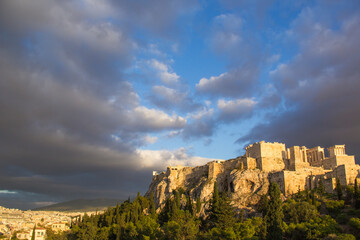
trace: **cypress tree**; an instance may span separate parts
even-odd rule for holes
[[[318,184],[318,191],[320,194],[324,194],[325,190],[325,188],[321,177]]]
[[[281,240],[282,238],[282,227],[283,217],[282,206],[282,202],[280,198],[280,194],[281,194],[279,186],[277,183],[274,182],[270,184],[270,185],[268,193],[269,195],[269,201],[268,205],[267,214],[265,218],[267,222],[267,233],[266,238],[269,240]]]
[[[149,201],[149,207],[150,213],[152,217],[155,217],[156,213],[156,209],[154,201],[154,196],[152,191],[150,192]]]
[[[193,215],[194,215],[193,203],[192,203],[190,195],[187,195],[186,200],[186,204],[185,209],[187,212],[188,210],[190,214]]]
[[[32,234],[31,240],[35,240],[35,234],[36,224],[35,224],[33,229]]]
[[[336,189],[338,200],[341,200],[343,195],[341,183],[340,185],[340,179],[338,178],[336,178]]]
[[[201,202],[200,197],[197,197],[196,204],[196,211],[198,214],[201,210]]]
[[[360,190],[357,182],[357,178],[355,178],[354,190],[355,206],[356,209],[360,208]]]

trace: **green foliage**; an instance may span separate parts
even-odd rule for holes
[[[167,199],[165,205],[160,214],[156,214],[153,193],[149,193],[149,199],[139,195],[132,202],[127,201],[113,208],[108,208],[104,213],[90,216],[85,214],[82,219],[73,224],[70,232],[58,235],[48,230],[48,240],[107,240],[115,240],[132,239],[136,240],[175,239],[234,239],[238,240],[247,239],[347,239],[354,239],[360,229],[359,210],[345,206],[343,200],[330,200],[324,192],[320,200],[326,208],[319,212],[316,206],[320,205],[318,195],[314,195],[318,190],[300,192],[296,194],[296,200],[292,199],[282,202],[280,198],[281,193],[279,187],[275,182],[271,184],[267,195],[262,196],[257,208],[263,217],[256,217],[244,219],[244,214],[240,212],[240,217],[235,218],[234,211],[229,199],[225,193],[220,193],[215,182],[213,193],[209,203],[208,217],[202,220],[198,217],[201,206],[200,198],[197,198],[195,207],[188,192],[181,189],[174,190],[172,195]],[[352,227],[344,227],[345,233],[341,232],[338,223],[350,225]],[[329,212],[336,218],[336,222],[330,215],[324,215]],[[356,191],[354,186],[354,196]]]
[[[226,239],[230,240],[234,240],[236,239],[236,235],[233,229],[231,228],[225,228],[223,229],[215,227],[208,232],[204,234],[200,237],[201,239],[218,240],[222,240]]]
[[[355,207],[356,209],[360,209],[360,191],[359,186],[357,180],[357,178],[355,178],[354,189],[354,193]]]
[[[341,234],[339,235],[334,239],[339,240],[356,240],[355,236],[351,234]]]
[[[338,200],[341,200],[343,196],[342,185],[341,187],[340,179],[338,178],[336,178],[336,189],[335,189],[337,194]]]
[[[223,229],[228,228],[232,228],[235,222],[234,213],[233,207],[231,206],[230,201],[229,199],[225,193],[219,194],[217,187],[217,183],[215,181],[214,186],[213,197],[211,201],[209,220],[210,226]]]
[[[196,204],[196,211],[198,214],[201,210],[201,202],[200,197],[197,197]]]
[[[316,207],[313,205],[307,202],[297,202],[291,199],[286,202],[283,205],[284,220],[289,223],[299,223],[307,221],[316,217],[319,216],[319,212],[318,212]]]
[[[237,239],[248,239],[252,238],[255,234],[259,234],[259,231],[260,227],[263,223],[263,219],[258,217],[253,218],[249,219],[248,219],[242,222],[237,223],[234,225],[234,229]]]
[[[356,229],[360,231],[360,219],[358,218],[351,218],[349,221],[349,225]]]
[[[279,186],[277,183],[274,182],[270,184],[268,193],[269,197],[269,200],[267,209],[265,209],[265,219],[267,227],[267,233],[266,238],[272,240],[282,239],[282,227],[283,219],[282,202],[280,198],[280,194],[281,194]]]
[[[296,224],[291,223],[286,227],[285,232],[286,237],[297,240],[297,239],[301,240],[306,239],[320,239],[325,237],[331,234],[335,234],[340,232],[341,230],[335,220],[326,214],[325,216],[317,217],[309,221]]]
[[[330,213],[334,215],[338,215],[336,214],[340,213],[341,209],[345,208],[344,207],[344,201],[342,200],[338,201],[334,200],[329,200],[324,204],[326,204],[326,208],[329,212]]]
[[[339,224],[346,224],[349,220],[349,216],[348,218],[347,214],[343,213],[341,213],[337,215],[336,220]]]
[[[321,195],[325,193],[325,189],[322,178],[321,177],[318,183],[317,189],[316,189],[319,194]]]

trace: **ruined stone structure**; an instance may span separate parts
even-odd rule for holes
[[[208,206],[208,200],[210,199],[214,182],[217,181],[219,190],[228,192],[233,202],[233,206],[251,211],[253,205],[257,203],[261,196],[266,193],[270,182],[274,181],[278,183],[282,192],[285,197],[295,193],[299,190],[311,189],[315,188],[321,179],[327,192],[333,192],[335,188],[336,178],[340,178],[340,183],[344,186],[353,184],[356,177],[360,182],[360,166],[356,164],[354,156],[345,155],[345,145],[336,145],[328,148],[328,157],[325,156],[324,149],[318,146],[309,149],[304,146],[293,146],[287,149],[284,143],[271,143],[263,141],[246,146],[246,152],[243,156],[225,161],[221,160],[212,161],[203,166],[193,167],[178,166],[174,167],[168,167],[166,172],[159,173],[153,172],[153,180],[147,193],[148,197],[153,191],[156,205],[160,209],[164,206],[166,198],[169,197],[174,189],[181,188],[190,193],[193,199],[199,197],[203,203],[203,213]]]

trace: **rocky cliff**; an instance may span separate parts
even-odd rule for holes
[[[217,181],[219,191],[224,192],[228,192],[234,206],[238,209],[245,209],[251,211],[262,195],[266,193],[268,189],[270,176],[268,172],[265,172],[258,169],[245,169],[243,163],[242,158],[238,158],[226,161],[216,161],[210,162],[203,166],[195,167],[185,167],[181,166],[173,167],[168,167],[167,171],[153,176],[153,180],[146,195],[149,196],[152,191],[158,211],[164,207],[166,199],[171,195],[172,191],[180,188],[189,193],[192,199],[195,200],[199,197],[202,203],[202,214],[204,214],[204,210],[208,208],[215,181]]]

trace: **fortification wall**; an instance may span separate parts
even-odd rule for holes
[[[344,165],[342,164],[349,165],[355,165],[355,160],[354,156],[346,155],[337,155],[336,157],[335,155],[337,165],[339,166],[340,165]]]
[[[243,168],[246,169],[256,169],[257,167],[257,163],[255,158],[247,157],[248,158],[244,158],[243,163]]]
[[[261,157],[274,158],[286,159],[286,151],[285,144],[281,143],[276,143],[278,142],[272,143],[268,143],[263,141],[261,142],[260,143],[260,147]]]
[[[267,172],[277,171],[281,171],[285,169],[285,164],[284,159],[280,158],[266,157],[261,157],[258,161],[260,164],[260,169]]]
[[[260,158],[261,156],[260,144],[259,143],[255,143],[250,145],[245,148],[246,149],[246,153],[245,156],[247,157],[256,158]]]
[[[209,179],[213,179],[216,180],[218,175],[223,172],[223,165],[222,163],[218,163],[215,161],[209,163],[208,177]]]
[[[336,160],[336,156],[331,156],[333,157],[325,158],[323,161],[323,168],[327,170],[331,170],[335,168],[336,168],[337,165]]]

